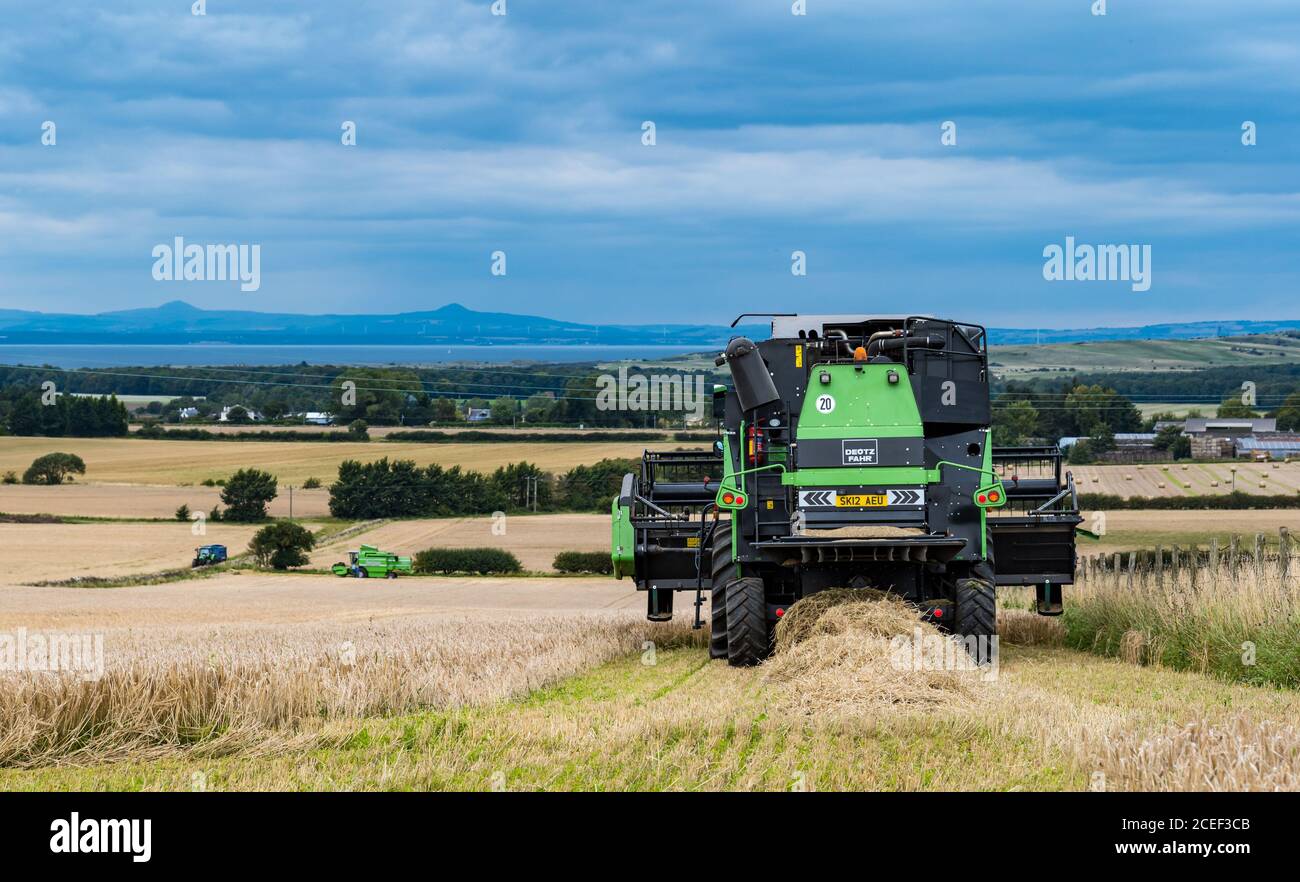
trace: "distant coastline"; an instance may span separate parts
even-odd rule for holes
[[[371,345],[334,344],[295,345],[203,343],[185,344],[8,344],[0,339],[0,365],[48,365],[64,369],[103,368],[134,366],[202,366],[314,364],[362,365],[367,366],[466,363],[504,364],[513,362],[586,363],[635,359],[655,360],[708,349],[698,344],[674,346],[643,345],[631,346],[581,345]]]

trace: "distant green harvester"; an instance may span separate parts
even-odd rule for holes
[[[412,573],[412,559],[381,551],[377,547],[369,545],[361,545],[358,550],[348,552],[349,563],[345,564],[341,562],[334,564],[331,569],[334,574],[341,577],[350,575],[360,578],[383,578],[396,579],[399,573]]]

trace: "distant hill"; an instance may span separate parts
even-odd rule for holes
[[[698,345],[703,349],[720,347],[734,333],[762,338],[768,334],[767,324],[751,323],[732,329],[723,325],[667,324],[622,325],[577,323],[529,315],[476,311],[454,302],[434,310],[391,314],[328,314],[314,315],[202,309],[181,301],[172,301],[159,306],[86,315],[0,309],[0,343],[23,344],[56,343],[70,344],[123,343],[154,344],[216,343],[239,344],[309,344],[500,345],[507,344],[562,345],[585,344],[618,345],[657,344]],[[1124,340],[1180,340],[1300,330],[1300,320],[1270,321],[1227,321],[1081,329],[990,329],[991,342],[996,345]]]
[[[989,334],[993,345],[1068,343],[1125,340],[1182,340],[1250,335],[1269,334],[1300,330],[1300,320],[1256,321],[1225,320],[1220,321],[1158,324],[1129,327],[1104,327],[1084,329],[1023,329],[989,328]]]
[[[169,344],[200,343],[257,344],[318,344],[345,343],[375,345],[500,345],[507,344],[568,345],[582,344],[625,345],[650,343],[697,344],[705,349],[723,344],[732,333],[766,333],[765,326],[747,326],[733,330],[720,326],[671,324],[631,326],[586,324],[526,315],[476,311],[455,303],[433,310],[392,314],[296,314],[200,309],[182,301],[172,301],[156,307],[84,315],[0,309],[0,343],[58,343],[73,344],[114,343]]]

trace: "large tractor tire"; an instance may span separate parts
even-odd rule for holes
[[[756,577],[747,577],[728,582],[725,592],[726,605],[727,657],[731,666],[749,666],[757,664],[767,657],[771,650],[771,633],[767,623],[765,594],[763,579]]]
[[[726,586],[735,576],[735,568],[732,556],[732,525],[729,520],[716,523],[712,536],[711,553],[711,602],[709,655],[711,659],[727,659]]]
[[[981,637],[988,638],[967,646],[978,665],[991,662],[992,646],[991,639],[996,636],[996,612],[995,565],[992,554],[992,541],[990,536],[987,546],[989,555],[987,560],[978,562],[971,567],[968,577],[957,580],[955,587],[954,618],[953,631],[957,637]]]

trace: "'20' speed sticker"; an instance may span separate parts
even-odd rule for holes
[[[834,397],[828,394],[823,394],[818,396],[815,402],[815,408],[818,413],[824,414],[828,414],[834,411],[836,404]]]

